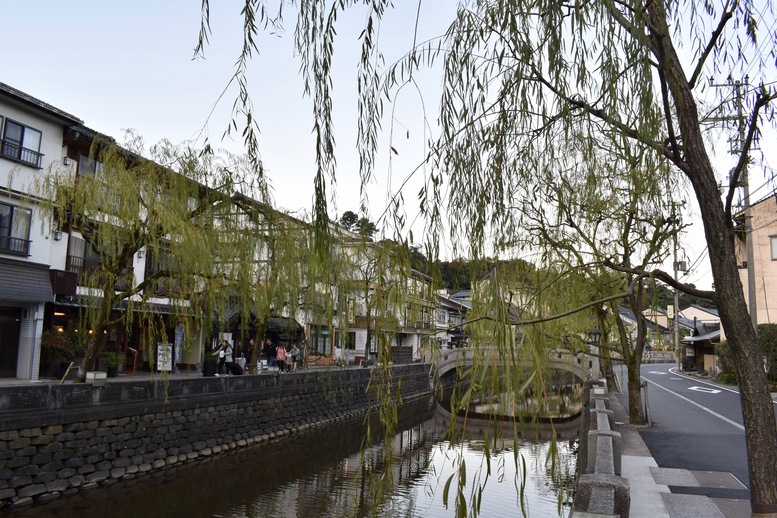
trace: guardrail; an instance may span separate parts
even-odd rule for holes
[[[620,476],[622,449],[621,434],[614,430],[613,412],[609,408],[609,402],[604,381],[585,381],[584,388],[584,399],[588,412],[583,412],[580,446],[578,454],[578,477],[573,506],[568,518],[628,518],[630,507],[630,489],[628,480]]]

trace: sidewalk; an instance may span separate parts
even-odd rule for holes
[[[692,493],[702,488],[713,488],[739,490],[745,488],[732,474],[724,472],[697,471],[659,467],[639,434],[640,427],[628,425],[628,413],[617,394],[610,394],[610,409],[614,412],[615,430],[621,433],[622,441],[622,476],[629,480],[631,501],[629,518],[749,518],[751,514],[749,500],[713,497],[683,492],[673,492],[672,489],[692,488],[686,491]]]

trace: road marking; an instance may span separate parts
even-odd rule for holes
[[[672,378],[668,378],[671,380],[683,380],[681,379],[693,380],[702,383],[707,384],[712,386],[713,384],[705,382],[701,380],[697,380],[689,376],[682,376],[684,377]],[[739,391],[729,388],[718,385],[713,385],[719,387],[720,389],[734,393],[739,395]],[[678,374],[673,367],[670,371],[675,374]],[[777,406],[777,399],[773,399],[772,402]]]
[[[721,392],[721,390],[713,389],[705,387],[691,386],[693,387],[689,387],[689,390],[691,390],[712,394],[716,394]]]
[[[646,379],[647,382],[656,386],[683,400],[688,402],[695,406],[724,421],[734,426],[739,429],[744,431],[744,426],[736,422],[729,419],[722,415],[717,413],[706,407],[686,397],[660,385],[653,381]]]
[[[668,372],[656,371],[649,371],[649,373],[653,374],[662,375],[666,375],[667,373]]]
[[[734,393],[738,395],[740,391],[726,387],[701,380],[697,378],[682,374],[677,372],[675,368],[669,370],[674,374],[681,377],[680,379],[692,380],[697,383],[700,383],[718,388],[718,389]]]

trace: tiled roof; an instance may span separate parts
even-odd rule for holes
[[[71,123],[83,124],[82,120],[64,111],[34,97],[10,86],[4,83],[0,82],[0,94],[4,94],[13,98],[22,103],[36,108],[46,112],[56,117]]]
[[[44,265],[19,261],[0,259],[0,302],[33,303],[50,302],[54,301],[48,265]]]

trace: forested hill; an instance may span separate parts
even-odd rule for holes
[[[520,259],[504,260],[489,258],[472,262],[461,258],[450,261],[441,261],[438,266],[440,282],[439,287],[452,293],[459,290],[471,289],[473,279],[484,279],[491,271],[531,272],[534,266]],[[664,309],[669,305],[674,305],[674,292],[664,285],[660,285],[649,289],[650,296],[648,298],[650,306]],[[679,308],[686,308],[693,304],[708,308],[716,308],[712,301],[689,295],[680,292],[679,299]],[[425,258],[416,250],[413,256],[414,267],[428,273],[428,266]]]

